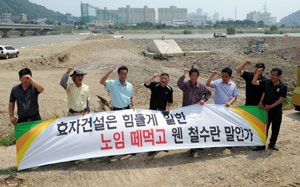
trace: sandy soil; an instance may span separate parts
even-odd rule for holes
[[[211,70],[220,70],[227,66],[236,69],[244,60],[249,59],[254,62],[265,62],[267,67],[266,73],[274,66],[282,67],[284,71],[283,80],[288,86],[290,91],[295,88],[296,68],[299,63],[300,38],[267,38],[271,48],[267,53],[259,54],[245,55],[244,51],[250,38],[224,39],[179,39],[175,41],[185,50],[212,50],[215,55],[194,56],[173,58],[166,61],[154,60],[144,57],[142,54],[150,40],[128,40],[116,39],[106,36],[99,36],[82,41],[35,47],[21,49],[21,57],[8,60],[0,60],[0,137],[6,136],[13,132],[13,127],[9,122],[7,109],[10,91],[13,86],[19,83],[17,72],[21,67],[30,67],[33,71],[33,78],[44,84],[45,90],[39,97],[40,111],[43,119],[66,116],[67,110],[67,98],[66,94],[59,84],[60,78],[70,65],[80,68],[89,73],[83,81],[91,87],[92,111],[99,111],[98,100],[95,95],[101,95],[108,99],[108,95],[103,86],[99,84],[100,78],[112,67],[116,68],[121,64],[129,67],[128,81],[134,84],[134,95],[138,108],[148,108],[150,93],[148,89],[144,88],[143,83],[154,73],[166,72],[170,74],[170,83],[174,89],[174,101],[173,108],[181,107],[182,94],[176,85],[178,78],[182,75],[184,67],[189,67],[193,64],[201,70],[200,81],[205,83]],[[100,158],[87,160],[79,163],[65,163],[42,167],[35,169],[17,173],[19,177],[6,180],[3,179],[8,176],[7,168],[16,169],[15,147],[0,147],[0,180],[0,186],[6,185],[43,186],[117,186],[151,186],[155,185],[166,186],[245,186],[300,186],[300,154],[298,134],[300,126],[300,114],[291,110],[285,112],[278,144],[280,151],[268,155],[264,152],[252,152],[249,148],[217,149],[209,149],[199,152],[197,157],[193,159],[187,156],[186,150],[171,151],[167,153],[161,152],[153,158],[149,157],[145,154],[140,154],[135,157],[128,156],[113,160]],[[243,104],[245,98],[244,81],[234,73],[233,80],[238,84],[240,95],[236,104]],[[292,60],[287,62],[282,59],[283,54]],[[117,79],[117,73],[114,72],[110,79]],[[210,98],[209,103],[214,101]]]

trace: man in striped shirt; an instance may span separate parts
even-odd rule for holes
[[[199,71],[195,68],[191,68],[189,71],[186,67],[184,70],[184,75],[182,75],[179,79],[177,83],[177,85],[183,92],[183,98],[182,107],[195,104],[205,105],[203,104],[210,98],[211,94],[211,92],[208,87],[198,81],[199,75]],[[192,149],[188,152],[190,157],[194,157],[196,153],[196,149]],[[186,81],[184,81],[185,77],[188,72],[189,72],[189,76],[190,80]]]
[[[204,105],[204,104],[210,97],[211,96],[211,92],[208,88],[208,87],[198,81],[199,76],[199,72],[196,68],[192,68],[189,72],[188,69],[186,67],[184,70],[184,75],[180,77],[177,83],[177,85],[183,92],[183,100],[182,105],[183,107],[186,106],[195,104],[199,103],[200,105]],[[190,80],[186,81],[184,81],[185,77],[188,72],[190,73],[189,74]]]

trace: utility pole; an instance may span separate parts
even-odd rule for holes
[[[235,6],[235,22],[237,19],[237,6]]]

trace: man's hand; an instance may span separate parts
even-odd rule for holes
[[[260,75],[262,74],[263,70],[263,68],[259,68],[258,70],[257,68],[257,74]]]
[[[231,103],[227,102],[225,105],[225,107],[230,107],[231,105]]]
[[[184,68],[184,75],[185,75],[189,72],[188,68]]]
[[[69,67],[68,68],[68,72],[70,73],[75,69],[71,66]]]
[[[158,77],[160,75],[158,73],[154,73],[152,77],[154,79]]]
[[[211,75],[215,76],[217,73],[217,71],[212,71],[212,74]]]
[[[259,106],[260,109],[264,109],[264,106],[262,102],[260,102],[258,106]]]
[[[32,77],[28,74],[26,75],[24,75],[24,79],[29,79],[31,83],[32,81]]]
[[[202,105],[206,104],[205,103],[205,101],[204,100],[200,100],[199,104]]]
[[[264,110],[268,111],[272,108],[271,105],[266,105],[264,108]]]
[[[17,118],[15,117],[10,117],[10,122],[15,126],[17,123]]]
[[[244,63],[247,65],[251,65],[251,61],[249,60],[248,60]]]
[[[114,70],[114,68],[110,68],[108,72],[109,73],[111,74]]]
[[[132,105],[133,112],[134,111],[135,111],[136,108],[135,105]]]

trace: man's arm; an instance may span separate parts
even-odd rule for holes
[[[207,100],[211,97],[211,91],[204,85],[203,84],[204,90],[204,96],[199,102],[200,105],[204,105]]]
[[[259,103],[259,108],[262,109],[264,108],[263,101],[265,96],[265,92],[263,92],[262,96]]]
[[[44,87],[38,82],[33,79],[32,78],[30,75],[25,75],[25,78],[28,78],[33,85],[38,91],[38,92],[42,93],[44,91]]]
[[[132,96],[131,99],[131,104],[134,111],[136,107],[135,106],[134,98]]]
[[[62,77],[60,83],[61,86],[65,89],[67,89],[67,84],[69,76],[69,72],[70,73],[74,70],[73,67],[69,67],[67,71]]]
[[[262,74],[263,70],[263,68],[259,68],[258,70],[257,68],[257,73],[255,74],[253,78],[252,83],[254,85],[260,86],[260,82],[258,80],[259,76]]]
[[[160,75],[156,74],[158,73],[154,73],[152,77],[145,82],[145,86],[150,86],[151,82]]]
[[[243,70],[247,65],[251,65],[251,64],[250,60],[247,60],[247,61],[240,65],[240,67],[235,71],[241,76],[242,76],[244,72]]]
[[[273,108],[281,104],[281,102],[282,104],[285,98],[284,97],[280,97],[276,102],[271,105],[266,105],[264,108],[264,110],[268,111]]]
[[[14,125],[18,124],[17,123],[17,119],[14,115],[15,102],[9,102],[9,112],[10,122]]]
[[[230,107],[234,101],[235,102],[237,100],[237,96],[233,96],[235,97],[231,97],[233,98],[225,104],[226,107]]]
[[[168,101],[167,106],[165,111],[169,111],[172,105],[173,104],[169,102]]]
[[[185,77],[188,72],[188,69],[186,68],[184,68],[184,72],[183,76],[180,77],[177,83],[177,85],[183,92],[185,90],[186,84],[184,81]]]
[[[109,76],[114,70],[114,68],[110,68],[108,72],[104,75],[100,81],[100,84],[104,85],[105,87],[106,85],[106,81]]]
[[[90,95],[90,89],[88,88],[87,96],[86,100],[87,98],[87,106],[83,115],[85,115],[89,113],[90,113],[91,108]]]
[[[217,73],[216,71],[213,71],[210,76],[206,83],[206,86],[211,87],[212,87],[212,83],[211,85],[212,80]]]

